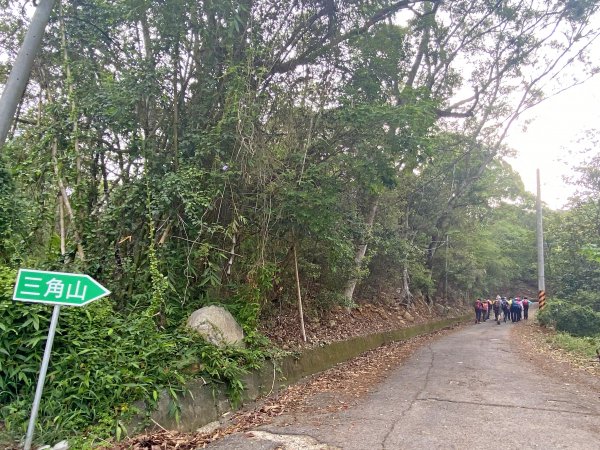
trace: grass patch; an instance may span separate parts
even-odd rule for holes
[[[600,348],[600,336],[592,337],[576,337],[564,332],[558,332],[554,335],[548,337],[548,341],[553,345],[578,356],[587,359],[597,359],[596,349]]]

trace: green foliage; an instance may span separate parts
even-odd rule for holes
[[[585,256],[591,261],[597,262],[600,263],[600,248],[595,244],[590,244],[583,246],[581,249],[581,253]]]
[[[4,405],[18,399],[22,390],[34,388],[35,384],[35,376],[38,371],[42,355],[34,351],[41,348],[46,338],[50,319],[47,307],[36,305],[25,305],[21,303],[15,303],[11,301],[13,288],[16,278],[16,271],[0,265],[0,312],[2,319],[0,326],[0,405]]]
[[[562,308],[556,315],[556,330],[567,332],[575,336],[592,336],[600,334],[600,314],[596,313],[589,307],[576,305],[571,305],[573,306]]]
[[[555,318],[561,308],[565,307],[565,302],[562,300],[556,299],[552,299],[547,302],[545,307],[543,310],[539,311],[536,317],[539,323],[545,326],[555,326]]]
[[[12,200],[14,198],[15,190],[14,181],[4,166],[0,164],[0,255],[6,255],[5,242],[11,231],[10,225],[16,212]]]
[[[156,251],[156,246],[155,241],[156,233],[154,221],[152,213],[152,206],[151,193],[148,182],[148,178],[146,178],[146,202],[148,225],[148,239],[149,243],[148,250],[149,269],[151,281],[151,295],[150,304],[148,308],[145,312],[146,317],[153,318],[164,312],[165,295],[168,288],[168,278],[160,272],[159,263]]]
[[[552,212],[548,214],[546,240],[546,248],[549,273],[556,281],[556,295],[562,298],[566,298],[574,303],[591,307],[597,312],[600,312],[600,300],[596,293],[600,291],[600,259],[599,255],[600,241],[600,232],[598,225],[600,186],[598,179],[600,161],[594,149],[590,160],[583,166],[578,169],[580,175],[576,181],[581,190],[573,199],[571,207],[568,211]]]
[[[26,227],[30,215],[26,208],[26,206],[17,190],[17,185],[13,177],[0,158],[0,262],[9,263],[21,257],[24,245],[24,234],[27,232]]]
[[[354,51],[354,57],[352,62],[355,66],[352,79],[346,89],[351,97],[366,102],[377,100],[384,100],[393,95],[391,91],[403,61],[407,57],[406,42],[406,29],[395,25],[387,24],[381,24],[373,28],[373,34],[358,37],[351,43],[351,47]]]
[[[595,336],[600,335],[600,314],[588,307],[565,301],[557,301],[555,300],[547,303],[547,307],[538,314],[538,319],[541,324],[548,326],[553,326],[559,331],[566,332],[573,336],[583,337],[584,336]]]
[[[241,325],[246,335],[255,338],[260,338],[256,331],[259,325],[259,319],[261,314],[262,308],[266,304],[269,294],[273,288],[274,284],[279,282],[278,268],[272,264],[267,264],[263,266],[256,267],[247,274],[247,283],[233,287],[233,294],[225,305],[238,321]]]
[[[227,348],[219,349],[202,341],[199,337],[182,328],[166,331],[158,331],[152,317],[138,316],[126,317],[116,314],[109,300],[101,300],[82,308],[63,308],[55,341],[40,413],[38,433],[41,439],[53,440],[68,434],[90,433],[99,436],[112,434],[138,410],[134,405],[139,401],[145,402],[151,409],[157,400],[157,394],[163,390],[170,392],[176,402],[190,376],[185,374],[188,365],[199,364],[204,368],[197,375],[225,385],[234,401],[239,400],[243,389],[240,377],[250,369],[258,367],[265,357],[266,341],[254,331],[247,340],[250,349]],[[46,306],[14,303],[10,299],[15,272],[3,267],[0,273],[0,284],[3,294],[0,300],[0,309],[3,319],[0,326],[0,408],[7,431],[17,435],[24,432],[33,395],[50,317],[50,309]]]
[[[592,291],[581,289],[576,292],[573,296],[573,301],[583,306],[586,306],[594,310],[595,312],[600,313],[600,292],[596,291]]]
[[[429,263],[433,272],[433,278],[437,280],[447,279],[452,290],[459,291],[495,292],[508,289],[518,281],[528,282],[534,276],[535,262],[535,217],[532,211],[527,209],[528,197],[517,174],[506,164],[496,158],[490,148],[460,136],[449,134],[438,136],[437,144],[445,148],[453,148],[465,155],[457,158],[450,153],[427,168],[426,175],[434,180],[424,187],[425,195],[415,195],[413,220],[430,233],[431,239],[423,244],[429,246]],[[425,220],[430,215],[437,217],[435,221]]]

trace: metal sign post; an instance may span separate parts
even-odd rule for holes
[[[51,354],[51,351],[56,330],[61,306],[56,304],[54,307],[48,335],[38,380],[33,404],[24,446],[24,450],[30,450],[32,444],[36,420],[39,408],[47,371]]]
[[[60,311],[61,305],[81,306],[110,294],[108,290],[90,277],[86,275],[58,272],[53,272],[25,269],[20,269],[17,278],[13,295],[13,300],[27,302],[53,304],[54,307],[39,376],[24,446],[24,450],[31,450],[37,416],[41,400],[44,385]]]

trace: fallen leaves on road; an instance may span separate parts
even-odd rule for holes
[[[579,356],[551,344],[548,339],[555,331],[540,326],[534,320],[527,322],[520,322],[520,326],[514,327],[512,331],[520,344],[518,347],[522,356],[530,361],[548,375],[554,375],[563,379],[567,382],[572,379],[584,384],[600,392],[600,364],[595,360]]]

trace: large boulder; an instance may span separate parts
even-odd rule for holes
[[[187,325],[198,332],[209,342],[219,347],[223,347],[227,345],[231,345],[243,347],[243,340],[244,336],[242,328],[231,314],[223,307],[213,305],[198,309],[191,314],[187,321]]]

